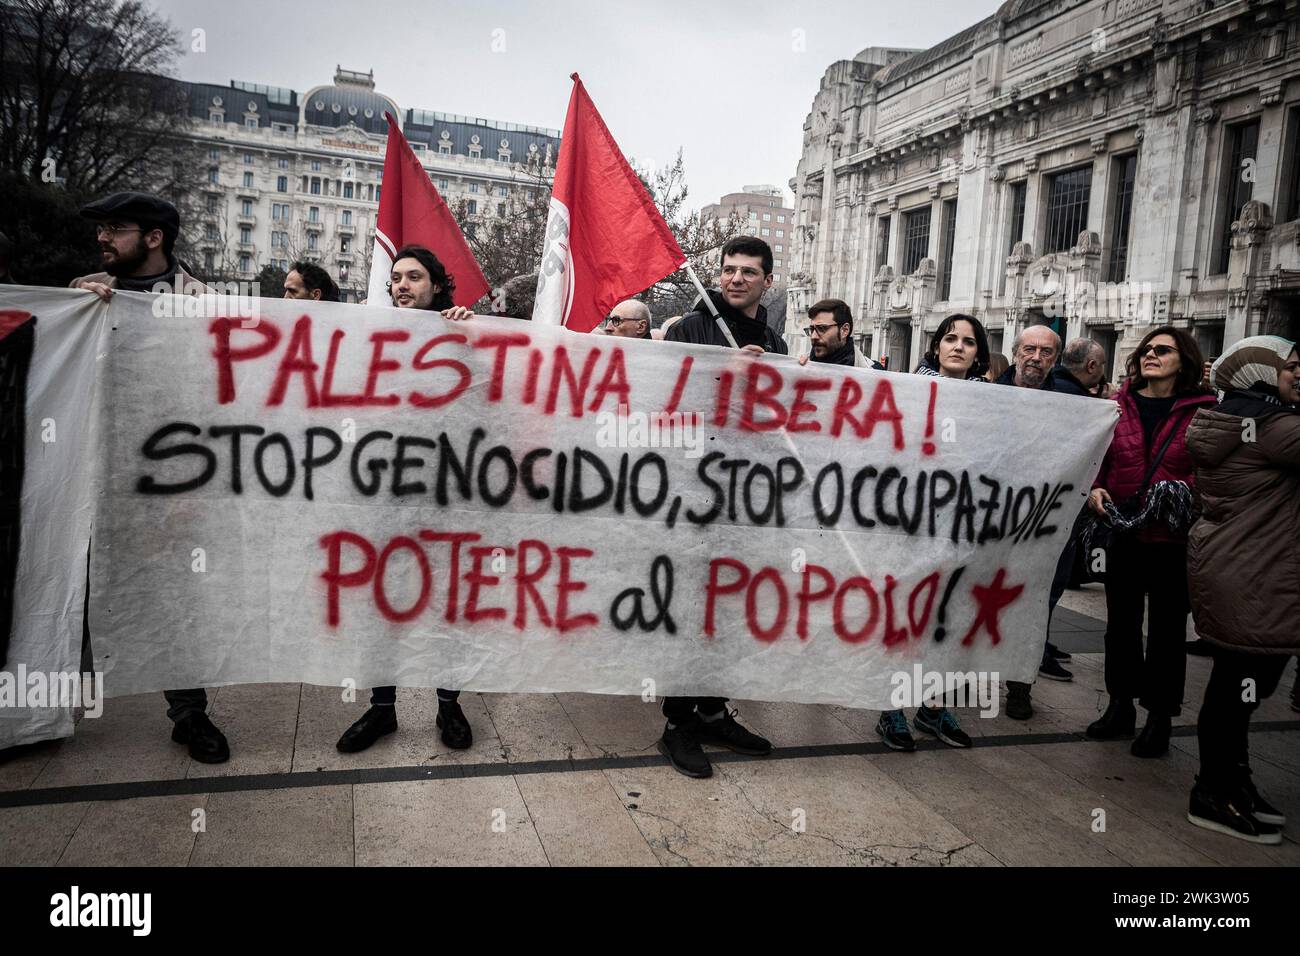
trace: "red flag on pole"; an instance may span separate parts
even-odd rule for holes
[[[414,244],[424,246],[434,253],[455,281],[454,303],[468,308],[488,292],[490,287],[451,212],[429,178],[391,113],[385,113],[389,130],[368,291],[368,304],[388,304],[387,286],[395,252],[405,245]]]
[[[563,325],[574,331],[588,331],[597,326],[617,302],[642,291],[681,267],[687,260],[648,192],[624,157],[575,72],[550,203],[545,246],[539,273],[534,320]]]

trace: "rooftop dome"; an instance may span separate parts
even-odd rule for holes
[[[375,92],[372,69],[368,74],[347,70],[337,67],[333,85],[312,88],[302,99],[303,120],[306,124],[327,127],[342,127],[351,123],[370,133],[386,135],[388,128],[383,114],[390,110],[399,121],[402,114],[393,100]]]

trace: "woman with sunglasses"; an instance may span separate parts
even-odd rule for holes
[[[1122,520],[1105,552],[1107,623],[1105,638],[1105,681],[1110,703],[1102,717],[1087,728],[1088,737],[1105,740],[1132,736],[1136,725],[1135,697],[1147,711],[1147,722],[1130,749],[1136,757],[1157,757],[1167,752],[1172,718],[1181,713],[1186,667],[1184,644],[1190,606],[1187,582],[1187,527],[1191,522],[1195,466],[1186,449],[1186,429],[1198,409],[1215,405],[1215,396],[1202,387],[1202,355],[1193,338],[1184,330],[1164,325],[1148,332],[1126,364],[1128,377],[1116,397],[1122,413],[1087,504],[1107,521]],[[1144,612],[1148,621],[1145,657],[1142,632]]]
[[[986,331],[974,316],[959,313],[946,317],[932,336],[928,350],[914,373],[982,383],[990,364],[990,353]],[[922,703],[913,722],[916,729],[931,734],[949,746],[963,748],[971,747],[971,739],[960,727],[954,715],[938,700],[933,706]],[[904,712],[900,710],[882,711],[875,730],[888,748],[904,752],[914,752],[915,742],[909,730]]]

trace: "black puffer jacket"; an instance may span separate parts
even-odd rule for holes
[[[766,351],[782,354],[789,354],[785,341],[768,327],[766,319],[766,310],[760,305],[756,317],[751,319],[731,306],[719,290],[709,290],[709,295],[739,345],[757,344]],[[665,335],[663,340],[728,347],[729,344],[711,314],[701,301],[697,301],[696,308],[671,327]]]

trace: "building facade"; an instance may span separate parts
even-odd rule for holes
[[[559,144],[559,131],[415,109],[401,110],[392,99],[376,92],[372,74],[338,69],[333,82],[304,92],[233,81],[228,86],[186,83],[193,123],[188,131],[207,165],[199,230],[190,229],[199,272],[251,280],[267,263],[286,269],[296,258],[316,261],[336,277],[346,302],[364,297],[380,196],[388,126],[383,114],[391,111],[436,187],[449,205],[465,199],[468,213],[490,225],[493,216],[504,215],[512,190],[548,189]]]
[[[1186,327],[1209,358],[1244,335],[1268,333],[1300,338],[1300,12],[1293,0],[1008,0],[996,13],[926,51],[870,49],[827,70],[806,122],[802,155],[792,185],[797,205],[789,297],[792,327],[812,300],[831,294],[853,305],[859,345],[894,368],[914,369],[940,320],[953,312],[973,313],[988,327],[994,350],[1010,355],[1015,335],[1031,324],[1051,324],[1066,339],[1086,334],[1106,347],[1112,377],[1122,376],[1125,359],[1153,323]]]
[[[794,210],[786,205],[782,188],[770,185],[745,185],[741,192],[724,195],[719,203],[707,205],[701,208],[701,217],[725,220],[735,215],[745,223],[745,231],[767,241],[773,250],[773,282],[777,285],[786,283],[791,242],[794,228]]]

